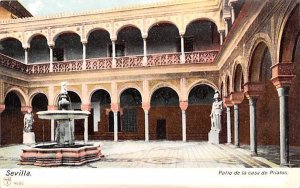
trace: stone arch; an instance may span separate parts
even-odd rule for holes
[[[138,29],[140,32],[142,37],[142,27],[141,29],[138,25],[131,23],[132,24],[127,24],[121,25],[116,28],[115,29],[114,37],[115,35],[117,37],[120,31],[125,28],[128,27],[132,27]]]
[[[82,38],[81,33],[76,32],[78,31],[72,30],[64,30],[66,31],[61,31],[55,34],[50,41],[53,41],[55,45],[56,38],[57,39],[60,35],[68,33],[72,33],[78,35],[80,37],[80,41]]]
[[[30,48],[30,44],[33,38],[40,35],[41,36],[45,37],[47,41],[48,45],[49,44],[49,40],[47,36],[40,32],[36,32],[36,33],[30,35],[26,41],[26,44],[28,48]]]
[[[283,21],[281,23],[278,35],[277,48],[276,54],[279,63],[284,62],[292,62],[294,58],[296,48],[297,40],[300,35],[300,23],[299,15],[300,7],[299,2],[296,4],[292,4],[292,6],[287,10],[289,11],[285,12]]]
[[[244,80],[244,74],[242,66],[240,63],[238,63],[234,65],[235,69],[234,67],[233,78],[233,91],[242,91],[243,89],[243,85],[245,81]]]
[[[217,27],[218,30],[223,27],[219,26],[222,25],[213,18],[211,17],[201,17],[199,18],[192,18],[189,20],[187,20],[184,26],[185,32],[187,28],[187,27],[192,23],[196,21],[208,21],[214,23]]]
[[[120,103],[120,98],[122,94],[125,90],[130,89],[130,88],[138,90],[142,98],[143,101],[144,99],[144,98],[142,90],[138,85],[134,84],[127,84],[125,85],[118,90],[118,95],[117,102]]]
[[[247,73],[248,71],[248,81],[257,82],[261,80],[262,63],[262,59],[268,51],[269,52],[272,59],[271,51],[270,53],[270,49],[265,41],[259,40],[257,44],[253,46],[251,55],[249,59],[249,63]]]
[[[187,95],[188,97],[190,93],[193,88],[199,85],[207,85],[214,89],[215,91],[219,91],[220,92],[219,88],[212,82],[208,80],[204,79],[203,79],[196,81],[189,85],[187,91]]]
[[[248,77],[246,78],[249,78],[250,72],[251,61],[253,54],[254,53],[256,48],[260,43],[264,43],[268,48],[271,56],[272,63],[275,63],[274,50],[273,46],[274,46],[271,39],[269,35],[265,33],[257,33],[253,38],[250,43],[249,48],[250,46],[250,49],[246,55],[247,61],[247,72],[246,70]],[[245,81],[251,81],[247,79],[246,79]]]
[[[34,91],[30,92],[29,97],[29,104],[32,104],[32,101],[34,97],[38,94],[43,94],[47,97],[48,101],[49,99],[48,93],[44,91],[39,89],[35,89]]]
[[[28,98],[24,91],[23,92],[20,88],[16,87],[11,87],[10,90],[9,88],[5,94],[4,101],[6,97],[9,92],[13,92],[18,96],[21,103],[21,106],[30,106],[29,101],[28,103]]]
[[[149,96],[150,102],[151,100],[151,99],[155,91],[161,88],[166,87],[173,89],[177,94],[179,98],[181,95],[181,93],[178,88],[174,85],[169,83],[163,82],[164,83],[159,83],[154,86],[150,89]],[[180,97],[179,100],[181,100]]]
[[[13,36],[6,36],[2,38],[0,38],[0,42],[1,42],[7,39],[14,39],[21,43],[22,46],[24,46],[22,41],[18,38]]]
[[[180,31],[179,28],[180,28],[179,25],[174,22],[170,20],[164,20],[156,21],[156,20],[152,23],[148,25],[150,26],[146,27],[145,31],[147,31],[147,35],[149,35],[149,31],[156,25],[161,24],[169,24],[173,25],[177,28],[178,32]]]
[[[107,32],[109,35],[110,37],[111,35],[110,31],[103,27],[95,27],[87,31],[85,35],[85,39],[88,40],[89,37],[92,32],[96,31],[100,31]]]
[[[93,100],[92,99],[93,94],[98,91],[101,90],[102,90],[106,91],[109,95],[112,101],[112,95],[110,91],[105,88],[101,87],[96,87],[98,88],[94,88],[91,92],[90,91],[88,95],[89,97],[89,101]]]

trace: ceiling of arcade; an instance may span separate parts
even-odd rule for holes
[[[126,9],[94,12],[76,15],[63,15],[48,17],[42,17],[18,19],[8,21],[6,20],[0,21],[0,25],[1,29],[0,34],[0,40],[9,37],[15,38],[21,42],[23,47],[26,48],[30,47],[30,41],[34,36],[39,35],[45,36],[49,45],[54,45],[56,37],[65,32],[73,32],[79,35],[81,41],[86,42],[90,33],[94,30],[99,28],[108,31],[111,39],[116,41],[118,31],[127,26],[136,26],[141,32],[143,37],[147,38],[149,29],[158,23],[166,22],[174,24],[178,29],[180,34],[184,34],[188,25],[193,21],[199,19],[212,21],[216,24],[219,30],[225,30],[225,23],[220,14],[221,11],[220,0],[201,0],[196,1],[189,0],[187,1],[170,1],[169,4],[159,4],[149,7],[135,7],[130,9]]]

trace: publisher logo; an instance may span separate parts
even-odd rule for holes
[[[3,183],[6,187],[7,186],[11,185],[11,177],[4,177],[3,179]]]

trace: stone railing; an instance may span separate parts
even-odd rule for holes
[[[112,68],[112,58],[96,58],[92,59],[87,59],[86,62],[86,69],[89,70],[95,70],[104,69],[108,69]]]
[[[147,66],[152,66],[165,65],[180,64],[180,53],[170,53],[168,54],[158,54],[148,55],[147,58]]]
[[[27,66],[19,61],[10,57],[0,53],[0,65],[4,67],[12,69],[18,71],[25,73],[27,72]]]
[[[128,56],[126,57],[120,57],[116,58],[116,68],[124,68],[137,67],[141,67],[143,64],[143,56]]]
[[[66,72],[77,71],[81,71],[82,69],[83,60],[73,60],[69,61],[65,61],[57,62],[53,62],[53,72]]]
[[[56,62],[52,62],[52,70],[50,67],[50,63],[35,63],[26,65],[19,61],[2,54],[0,54],[0,66],[6,67],[12,69],[25,73],[30,74],[40,74],[54,72],[67,72],[89,70],[99,70],[115,68],[127,68],[149,66],[175,65],[178,64],[196,64],[213,63],[215,58],[219,51],[217,50],[213,50],[209,51],[205,51],[191,52],[185,53],[185,58],[183,62],[181,58],[181,53],[156,54],[152,54],[147,56],[147,61],[144,62],[143,56],[134,56],[116,57],[116,63],[113,67],[113,62],[111,57],[104,58],[100,58],[86,59],[86,66],[83,65],[83,60],[76,60]]]
[[[50,71],[50,64],[48,63],[40,63],[36,64],[31,64],[27,65],[27,73],[30,74],[38,74],[49,73]]]
[[[215,58],[219,51],[214,50],[212,51],[207,51],[191,52],[185,53],[185,62],[186,64],[197,63],[213,63]]]

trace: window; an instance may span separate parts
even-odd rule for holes
[[[127,132],[133,132],[137,130],[137,122],[136,115],[137,117],[137,112],[136,108],[124,108],[123,112],[122,121],[122,131]]]
[[[53,61],[63,61],[64,59],[64,49],[62,48],[54,48],[53,51]]]
[[[115,44],[116,56],[117,57],[125,56],[125,44]],[[112,44],[109,44],[109,57],[112,57]]]

